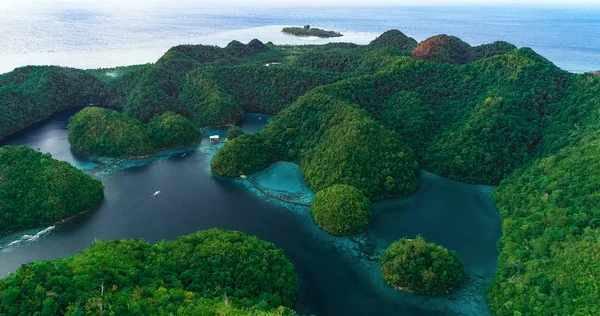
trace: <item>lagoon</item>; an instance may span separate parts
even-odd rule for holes
[[[44,227],[0,237],[0,277],[4,277],[18,268],[22,264],[37,260],[48,260],[72,255],[82,250],[95,241],[119,238],[142,238],[149,241],[171,239],[199,230],[215,227],[239,230],[274,243],[283,249],[296,268],[300,281],[299,293],[295,310],[300,314],[331,315],[489,315],[485,297],[485,288],[493,277],[498,255],[496,244],[501,235],[500,217],[491,200],[492,187],[462,184],[423,171],[421,187],[412,195],[405,198],[375,203],[373,220],[367,234],[350,238],[330,236],[315,225],[310,216],[309,208],[285,203],[265,196],[244,179],[226,179],[210,173],[210,159],[222,144],[210,144],[206,138],[198,147],[163,152],[150,159],[136,161],[109,159],[90,160],[75,156],[70,152],[66,134],[67,119],[75,113],[75,109],[55,114],[50,118],[4,140],[0,145],[14,144],[25,145],[51,153],[55,158],[67,161],[102,181],[105,187],[105,198],[96,210],[52,229]],[[413,237],[419,234],[430,240],[457,251],[465,263],[467,277],[461,288],[448,295],[434,298],[395,291],[380,278],[376,257],[392,242],[401,237]],[[305,185],[299,166],[281,161],[249,177],[270,194],[307,203],[315,194]],[[268,115],[247,114],[241,124],[245,132],[256,132],[269,120]],[[205,135],[224,134],[226,130],[205,130]],[[150,197],[157,189],[163,193],[157,197]]]

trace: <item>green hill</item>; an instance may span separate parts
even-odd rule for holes
[[[5,146],[0,148],[0,236],[9,232],[31,228],[46,227],[60,221],[90,210],[96,206],[103,196],[103,187],[101,182],[94,179],[67,163],[53,159],[51,155],[39,153],[33,149],[20,146]]]
[[[199,142],[201,137],[199,129],[189,120],[172,112],[165,112],[161,115],[155,116],[147,125],[133,118],[113,110],[104,109],[96,107],[86,107],[68,120],[68,138],[72,151],[82,155],[92,155],[108,157],[125,157],[132,158],[149,156],[159,150],[171,148],[190,146]]]
[[[238,136],[215,155],[211,163],[214,173],[232,177],[254,172],[280,160],[299,162],[307,184],[316,191],[336,185],[352,185],[373,201],[408,195],[418,187],[419,168],[462,182],[499,185],[495,198],[505,223],[497,275],[489,294],[492,312],[501,315],[550,313],[591,315],[599,313],[594,297],[600,297],[600,267],[594,264],[599,228],[594,197],[600,194],[590,170],[594,170],[594,147],[600,127],[600,77],[592,74],[573,74],[562,70],[529,48],[517,48],[506,41],[473,46],[456,37],[439,34],[420,43],[393,29],[366,45],[335,43],[324,45],[279,46],[252,41],[247,44],[232,42],[225,48],[197,45],[176,46],[154,64],[103,70],[77,70],[53,67],[23,67],[0,77],[0,137],[6,136],[69,106],[95,103],[125,108],[123,114],[101,114],[111,117],[97,129],[88,129],[97,136],[106,132],[101,145],[108,151],[122,147],[133,152],[151,152],[160,137],[166,145],[180,143],[168,135],[186,135],[180,128],[149,134],[147,126],[168,126],[173,112],[201,127],[232,125],[248,111],[275,115],[260,133]],[[113,125],[128,132],[122,137],[141,140],[121,146],[123,139],[110,137]],[[83,119],[80,126],[95,126]]]
[[[211,229],[180,237],[173,241],[164,241],[153,244],[140,240],[100,241],[72,257],[50,261],[41,261],[25,265],[8,277],[0,281],[0,315],[33,315],[37,313],[52,315],[103,315],[108,310],[116,315],[294,315],[288,308],[294,305],[297,289],[297,278],[292,264],[287,260],[282,251],[272,244],[239,232]]]

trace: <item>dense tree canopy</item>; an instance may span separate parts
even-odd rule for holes
[[[103,195],[103,188],[101,182],[94,179],[67,163],[55,160],[48,154],[42,154],[30,148],[18,146],[5,146],[0,148],[0,236],[11,231],[47,226],[89,210],[98,204]]]
[[[201,133],[197,126],[191,121],[182,116],[172,112],[165,112],[164,114],[158,115],[151,119],[147,126],[150,140],[153,142],[155,148],[160,149],[172,148],[188,146],[199,142],[201,138]]]
[[[371,203],[360,190],[348,185],[334,185],[317,193],[311,204],[311,211],[313,218],[318,225],[330,234],[342,236],[350,235],[364,232],[370,221],[371,215]]]
[[[71,150],[79,154],[104,156],[113,157],[137,157],[151,155],[154,151],[154,147],[144,124],[137,120],[113,110],[110,110],[94,107],[85,108],[69,119],[68,132],[68,138],[71,146]]]
[[[116,111],[88,106],[69,119],[68,132],[69,142],[73,151],[80,154],[110,157],[141,157],[150,155],[158,150],[171,148],[188,146],[199,142],[201,137],[199,129],[189,120],[172,112],[167,112],[156,116],[146,125],[137,120]]]
[[[83,106],[103,102],[103,86],[97,79],[81,70],[57,67],[35,66],[29,66],[16,69],[0,76],[0,139],[6,136],[47,118],[53,113],[75,106]]]
[[[269,121],[265,129],[254,136],[240,137],[229,143],[214,157],[211,165],[214,171],[224,176],[236,176],[265,168],[272,162],[280,160],[299,162],[307,182],[316,192],[336,184],[346,184],[356,187],[371,199],[379,200],[395,196],[403,196],[415,190],[418,185],[418,168],[414,153],[397,134],[385,129],[361,110],[352,105],[318,93],[309,93]],[[232,168],[237,172],[230,172]]]
[[[588,140],[582,144],[566,148],[554,155],[538,160],[526,168],[506,178],[495,193],[494,198],[503,219],[503,236],[500,242],[500,257],[498,271],[490,292],[491,308],[499,315],[513,315],[514,311],[524,314],[593,315],[599,314],[600,280],[600,209],[597,204],[600,191],[600,175],[592,170],[600,169],[600,140]]]
[[[454,36],[436,35],[420,44],[398,31],[390,30],[368,45],[337,43],[322,45],[281,46],[254,40],[247,44],[232,42],[226,47],[187,45],[173,47],[155,64],[85,71],[56,67],[24,67],[0,76],[0,138],[8,135],[67,107],[94,104],[123,107],[126,115],[89,132],[102,138],[98,145],[112,155],[112,151],[147,152],[162,147],[143,122],[158,123],[165,112],[176,113],[192,121],[197,127],[228,126],[239,121],[246,111],[276,115],[260,133],[237,137],[216,154],[211,164],[215,172],[227,176],[237,176],[259,170],[278,160],[294,161],[300,164],[307,184],[317,191],[339,184],[353,185],[372,201],[410,194],[418,185],[418,167],[452,179],[473,183],[497,184],[504,179],[496,198],[506,222],[498,276],[490,295],[493,313],[508,314],[510,310],[535,314],[524,302],[540,302],[555,314],[594,314],[591,289],[600,283],[591,277],[583,280],[584,269],[573,268],[574,279],[557,276],[556,272],[593,261],[594,240],[597,236],[595,224],[580,213],[594,208],[575,197],[595,195],[591,178],[573,177],[565,173],[556,183],[568,184],[559,194],[574,198],[562,201],[558,209],[566,208],[566,218],[577,218],[578,233],[565,233],[564,238],[527,237],[521,246],[509,241],[540,222],[548,223],[564,217],[556,210],[540,215],[534,207],[535,197],[517,207],[505,201],[503,191],[514,186],[515,204],[531,189],[553,177],[532,168],[551,156],[571,164],[587,165],[587,160],[573,160],[565,155],[588,156],[593,149],[580,147],[597,139],[600,101],[600,75],[567,73],[528,48],[519,48],[503,41],[472,47]],[[556,260],[524,255],[545,244]],[[549,277],[540,283],[530,282],[529,264]],[[582,194],[572,183],[590,189]],[[89,124],[78,121],[80,134]],[[181,128],[162,134],[185,133]],[[117,137],[115,131],[126,131],[127,135]],[[510,219],[520,223],[509,229]],[[557,288],[566,293],[559,297]]]
[[[232,125],[232,126],[228,128],[226,137],[227,137],[228,140],[232,140],[244,134],[242,128],[236,125]]]
[[[165,241],[152,244],[139,240],[103,241],[97,242],[81,253],[69,258],[37,262],[26,265],[0,282],[0,315],[33,315],[39,313],[47,315],[98,315],[108,313],[118,315],[171,315],[175,314],[196,315],[220,315],[224,311],[233,315],[261,315],[285,313],[286,309],[279,306],[292,307],[296,298],[297,280],[293,265],[287,260],[282,251],[272,244],[240,232],[212,229],[181,237],[173,241]]]
[[[315,28],[308,26],[302,27],[286,27],[282,29],[282,32],[298,36],[313,36],[326,38],[335,37],[339,37],[343,36],[341,33],[333,31],[329,31],[317,28]]]
[[[455,64],[464,64],[471,61],[473,52],[471,46],[457,37],[449,36],[444,34],[431,37],[420,43],[416,46],[411,55],[415,58],[429,61],[450,63]]]
[[[406,35],[400,31],[395,29],[387,31],[383,33],[374,40],[370,42],[370,46],[389,46],[394,48],[400,51],[410,50],[414,49],[417,45],[417,41],[413,38]]]
[[[264,168],[273,162],[271,150],[267,146],[262,135],[258,134],[244,134],[226,143],[224,147],[216,153],[211,162],[211,169],[216,173],[223,176],[232,177],[236,177],[253,173]]]
[[[391,244],[381,256],[380,260],[381,266],[381,272],[384,278],[389,284],[398,289],[417,293],[433,295],[438,295],[447,293],[459,285],[463,277],[463,265],[456,252],[447,249],[433,243],[427,243],[423,237],[418,236],[416,239],[402,239]]]
[[[477,46],[473,47],[472,56],[472,60],[477,60],[494,56],[498,55],[502,55],[507,53],[518,48],[514,45],[504,41],[498,41],[488,44],[484,44]]]

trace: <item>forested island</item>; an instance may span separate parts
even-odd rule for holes
[[[72,152],[80,154],[90,154],[108,157],[114,157],[141,158],[149,156],[159,150],[193,145],[200,141],[201,135],[199,128],[190,120],[176,113],[168,112],[154,116],[146,125],[134,118],[112,110],[95,107],[86,107],[74,116],[70,118],[68,126],[68,137]]]
[[[297,289],[297,277],[292,265],[280,250],[272,244],[239,232],[212,229],[180,237],[173,241],[165,241],[153,244],[140,240],[99,241],[75,256],[57,260],[36,262],[25,265],[5,279],[0,280],[0,315],[32,315],[40,313],[47,315],[204,315],[294,315],[290,308],[294,305]]]
[[[416,239],[402,239],[391,244],[382,255],[380,260],[381,264],[381,271],[384,279],[391,285],[399,290],[424,294],[435,295],[446,294],[457,286],[462,281],[463,275],[463,265],[457,253],[432,243],[427,243],[423,237],[418,236]]]
[[[99,70],[79,70],[54,67],[24,67],[0,76],[0,137],[6,136],[67,107],[93,104],[123,108],[123,114],[105,113],[108,125],[132,132],[125,136],[143,140],[149,144],[124,155],[147,153],[168,134],[151,139],[148,125],[169,111],[185,118],[198,127],[231,126],[249,112],[275,115],[259,133],[238,135],[216,154],[211,163],[212,170],[221,176],[236,177],[266,168],[276,161],[298,162],[308,185],[318,194],[333,199],[338,194],[325,194],[329,188],[340,185],[352,186],[371,202],[405,196],[419,187],[419,168],[448,178],[469,183],[499,185],[494,196],[503,219],[503,236],[499,244],[500,256],[497,273],[488,293],[491,311],[496,315],[533,314],[592,315],[600,313],[596,298],[600,296],[600,254],[597,250],[600,226],[596,197],[600,191],[600,183],[591,172],[598,160],[598,121],[600,113],[600,77],[592,74],[574,74],[562,70],[532,50],[503,42],[472,46],[453,35],[436,35],[420,43],[397,30],[387,31],[368,45],[345,43],[283,47],[254,40],[247,44],[234,41],[225,47],[186,45],[173,47],[154,64]],[[356,222],[342,223],[323,221],[319,225],[334,233],[360,232],[366,220],[364,203],[356,203],[350,208],[331,199],[312,209],[318,222],[319,214],[350,211]],[[115,144],[129,144],[127,139],[106,137],[95,147],[105,148]],[[82,137],[81,147],[86,151],[90,138]],[[364,201],[359,193],[354,201]]]
[[[53,159],[51,155],[42,153],[30,148],[19,146],[5,146],[0,148],[0,236],[12,231],[48,226],[93,209],[103,197],[103,187],[101,182],[94,179],[67,163]]]
[[[333,31],[323,30],[324,29],[309,27],[311,26],[307,25],[303,27],[286,27],[282,29],[282,32],[288,34],[298,36],[311,36],[325,38],[340,37],[344,36],[341,33]]]

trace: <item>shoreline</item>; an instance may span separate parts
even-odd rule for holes
[[[101,197],[97,203],[92,207],[86,210],[81,212],[59,220],[53,223],[46,225],[53,226],[63,224],[78,217],[91,212],[96,209],[97,209],[104,199],[104,190],[101,192],[103,192]],[[15,233],[26,230],[31,229],[40,228],[38,227],[33,227],[29,228],[24,228],[22,229],[9,231],[5,233],[0,234],[0,238],[6,237],[10,234]]]
[[[98,155],[93,154],[89,153],[81,153],[72,151],[75,155],[85,159],[93,161],[97,161],[96,157],[97,158],[108,158],[112,159],[131,160],[142,160],[151,158],[161,152],[169,150],[175,150],[188,148],[192,148],[200,144],[202,140],[202,138],[197,142],[191,144],[183,146],[169,147],[161,148],[156,150],[152,153],[147,155],[139,156],[130,156],[114,157]]]
[[[335,36],[324,36],[312,35],[296,34],[289,32],[284,31],[282,30],[281,32],[287,35],[291,35],[292,36],[308,38],[312,37],[324,39],[337,38],[343,37],[343,35]]]

